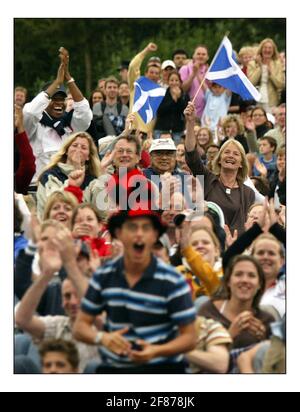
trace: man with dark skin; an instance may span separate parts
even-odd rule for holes
[[[24,119],[24,126],[29,138],[36,160],[37,172],[31,184],[35,185],[38,176],[44,167],[48,165],[53,154],[57,152],[65,140],[74,132],[87,130],[90,125],[92,118],[92,113],[90,109],[88,101],[85,99],[69,71],[69,53],[63,46],[59,50],[60,63],[56,78],[52,83],[45,86],[43,91],[38,94],[31,102],[26,104],[23,109]],[[65,102],[67,95],[64,86],[65,82],[74,101],[74,110],[68,113],[65,112],[66,107]]]

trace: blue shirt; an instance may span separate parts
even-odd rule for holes
[[[15,235],[14,238],[14,256],[15,262],[21,250],[25,249],[27,247],[28,241],[23,235]]]
[[[174,340],[178,335],[178,327],[193,323],[196,317],[196,312],[192,300],[190,288],[184,277],[173,268],[152,256],[151,263],[140,280],[134,287],[130,288],[126,280],[124,272],[124,259],[122,258],[108,262],[105,266],[98,269],[91,280],[89,288],[81,306],[82,311],[92,316],[96,316],[105,311],[107,315],[105,330],[110,333],[128,327],[130,331],[123,337],[132,342],[141,339],[153,344],[163,344]],[[118,367],[124,367],[137,366],[128,357],[118,356],[102,346],[100,350],[104,364]],[[148,364],[171,363],[182,362],[183,354],[167,358],[162,357],[151,360]]]
[[[265,166],[268,172],[267,177],[268,179],[274,174],[277,169],[277,156],[275,155],[273,155],[271,160],[269,161],[267,161],[265,160],[263,155],[259,155],[258,158],[260,162],[261,163]],[[253,168],[253,175],[255,176],[259,176],[261,175],[259,171],[257,170],[255,166]]]
[[[215,130],[218,125],[220,118],[221,118],[227,115],[231,100],[231,96],[224,91],[221,95],[217,96],[213,95],[212,91],[208,89],[206,92],[206,102],[204,111],[202,116],[201,121],[204,126],[208,124],[208,126],[211,130]],[[206,122],[209,118],[209,124]]]

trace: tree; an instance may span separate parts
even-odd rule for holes
[[[202,43],[206,44],[210,52],[210,57],[213,57],[225,33],[230,30],[230,36],[234,49],[238,51],[242,46],[257,43],[267,37],[273,38],[281,51],[285,49],[286,25],[286,19],[196,19],[92,19],[78,19],[15,19],[15,84],[25,86],[29,91],[30,97],[34,96],[40,89],[43,84],[55,78],[58,65],[58,50],[60,46],[66,47],[70,52],[70,67],[72,74],[83,91],[88,96],[97,83],[98,79],[112,74],[117,76],[117,68],[122,60],[129,60],[141,50],[148,42],[153,41],[157,43],[159,47],[157,54],[163,59],[169,59],[174,48],[184,48],[191,56],[196,45]]]

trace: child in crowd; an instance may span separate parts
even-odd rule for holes
[[[270,180],[277,169],[276,162],[277,164],[277,157],[275,153],[277,149],[277,142],[273,137],[265,136],[259,140],[259,153],[258,160],[260,164],[259,168],[255,163],[253,170],[253,175],[256,176],[264,175]],[[264,173],[262,170],[261,165],[266,169]]]
[[[212,83],[211,87],[206,90],[206,96],[205,94],[206,101],[205,108],[201,120],[202,126],[207,126],[213,133],[218,125],[222,117],[227,115],[231,99],[231,91],[216,83]]]

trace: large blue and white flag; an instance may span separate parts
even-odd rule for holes
[[[166,93],[166,89],[163,88],[156,83],[153,82],[147,78],[142,76],[134,84],[135,88],[134,97],[134,103],[132,111],[138,113],[143,120],[146,124],[150,123],[156,116],[157,111]]]
[[[206,79],[214,82],[228,89],[241,96],[245,100],[254,100],[258,101],[261,99],[261,95],[240,68],[235,59],[231,43],[227,37],[225,36],[220,46],[206,75]]]

